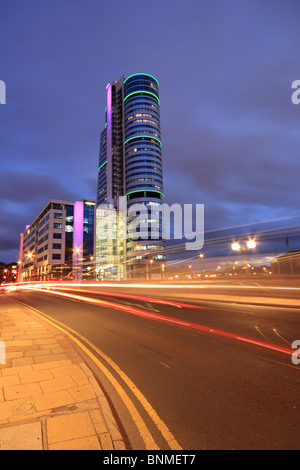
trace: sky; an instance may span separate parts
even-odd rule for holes
[[[6,105],[0,105],[0,261],[8,263],[18,259],[19,236],[52,197],[74,201],[84,198],[96,198],[97,175],[100,135],[104,127],[105,89],[107,83],[135,73],[144,72],[156,76],[160,85],[161,121],[165,203],[205,204],[205,231],[215,237],[220,233],[211,230],[239,226],[242,233],[274,227],[274,219],[279,226],[299,226],[300,122],[300,107],[291,102],[292,82],[300,79],[298,49],[300,34],[299,22],[300,4],[298,0],[154,0],[116,0],[112,2],[96,0],[0,0],[0,79],[6,83]],[[291,249],[300,249],[299,231],[291,228],[290,237]],[[285,231],[270,248],[284,251]]]

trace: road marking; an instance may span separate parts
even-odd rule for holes
[[[159,450],[159,449],[141,416],[131,400],[122,387],[100,360],[80,341],[68,331],[70,331],[87,344],[113,368],[118,374],[136,397],[161,433],[169,446],[173,450],[183,450],[180,446],[166,425],[159,417],[148,401],[127,375],[104,353],[86,338],[68,326],[56,320],[44,313],[17,300],[13,299],[17,303],[18,303],[54,326],[59,329],[76,343],[90,358],[100,369],[111,383],[126,406],[132,418],[135,423],[144,442],[146,449],[151,450]]]

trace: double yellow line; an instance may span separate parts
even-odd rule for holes
[[[52,318],[44,313],[16,299],[11,299],[18,304],[30,311],[61,331],[67,336],[85,352],[91,360],[95,363],[110,382],[122,400],[135,424],[144,443],[147,450],[160,450],[138,410],[121,385],[103,363],[90,351],[92,350],[100,356],[119,376],[138,400],[161,434],[171,450],[183,450],[180,446],[168,428],[158,415],[142,393],[125,373],[104,353],[90,341],[68,326]],[[87,344],[89,348],[84,345],[83,342]]]

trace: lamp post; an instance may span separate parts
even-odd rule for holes
[[[77,284],[79,279],[78,266],[78,255],[80,251],[80,249],[78,248],[75,249],[76,259],[75,267],[76,271],[76,282]]]
[[[21,260],[19,260],[18,263],[18,282],[22,282],[22,268],[23,264]]]
[[[94,262],[94,258],[91,254],[90,258],[91,266],[90,270],[91,269],[92,274],[91,276],[93,280],[95,277],[95,268],[94,264],[93,260]]]
[[[204,254],[202,253],[200,253],[199,256],[202,260],[202,270],[204,273]]]
[[[27,252],[26,255],[27,261],[29,261],[33,260],[34,256],[34,254],[29,251],[28,250],[28,254]],[[30,273],[31,275],[31,270],[29,269],[28,268],[27,273],[28,274],[26,281],[27,279],[27,282],[29,277],[31,278],[34,276],[29,276],[29,275]],[[23,267],[28,267],[28,265],[25,265],[21,262],[22,263],[21,265],[21,271],[22,269],[22,264],[23,264]],[[33,269],[34,271],[34,266]],[[26,276],[26,273],[25,274]]]
[[[20,282],[24,281],[25,275],[26,275],[25,270],[23,274],[23,272],[24,266],[25,268],[25,262],[27,262],[22,260],[24,259],[22,259],[18,261],[18,282]],[[27,260],[31,260],[33,257],[34,256],[33,253],[29,252],[25,254],[27,255],[26,256]]]
[[[146,263],[146,276],[147,280],[150,280],[152,277],[152,269],[153,259],[151,259],[150,258],[149,263],[150,264]]]
[[[247,249],[244,244],[241,244],[235,241],[231,246],[232,250],[237,251],[242,251],[243,255],[244,268],[247,270],[248,270],[248,265],[246,259],[246,253],[250,250],[255,248],[256,247],[256,243],[255,240],[251,239],[246,242]]]

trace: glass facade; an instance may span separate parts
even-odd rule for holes
[[[126,195],[134,194],[138,197],[137,191],[144,190],[148,190],[152,191],[152,197],[161,199],[163,192],[163,179],[161,145],[159,95],[158,81],[155,78],[147,74],[135,74],[128,78],[124,83],[124,134],[126,186]]]
[[[83,231],[83,259],[87,259],[94,255],[94,224],[95,218],[94,214],[95,210],[95,204],[90,202],[85,202],[84,205]]]
[[[107,85],[107,107],[105,111],[105,128],[101,134],[100,145],[98,180],[97,207],[109,205],[119,210],[119,196],[126,197],[128,209],[136,203],[146,203],[145,220],[148,224],[148,238],[143,231],[143,237],[133,239],[132,230],[129,226],[133,220],[127,219],[127,234],[125,246],[123,250],[123,261],[118,269],[122,266],[123,275],[128,278],[133,278],[145,275],[145,265],[152,259],[152,268],[155,261],[163,263],[166,259],[164,242],[162,240],[162,224],[159,209],[164,196],[163,181],[162,149],[160,123],[159,83],[152,75],[144,73],[138,73],[111,83]],[[100,250],[103,254],[105,242],[102,238],[101,250],[96,247],[97,265],[99,269],[102,264]],[[142,254],[136,253],[136,249],[142,247]],[[153,212],[154,203],[158,210]],[[107,246],[111,243],[106,239]]]
[[[67,263],[71,262],[73,253],[73,227],[74,213],[74,209],[73,205],[66,205],[65,208],[66,213],[65,234],[65,259]]]
[[[26,227],[26,231],[21,235],[20,244],[20,261],[19,280],[31,281],[38,280],[46,280],[73,279],[72,273],[74,272],[74,258],[75,244],[80,243],[81,256],[80,261],[82,270],[89,264],[94,255],[94,239],[95,201],[85,200],[78,202],[52,202],[47,205],[31,225]],[[80,215],[75,217],[75,206],[78,214],[78,207],[82,208]]]
[[[100,141],[99,167],[98,172],[98,176],[97,199],[97,205],[104,204],[107,202],[107,144],[106,146],[107,138],[107,131],[106,126],[101,134]]]

